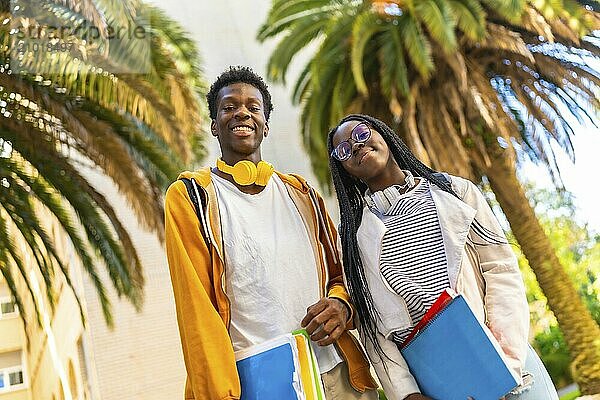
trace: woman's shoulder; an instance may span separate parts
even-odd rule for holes
[[[479,209],[483,203],[486,203],[485,197],[480,189],[475,183],[468,179],[463,177],[452,175],[447,174],[451,180],[451,184],[452,188],[461,200],[475,209]]]
[[[445,172],[437,172],[433,174],[438,178],[450,184],[452,188],[460,198],[463,198],[472,185],[474,187],[474,183],[467,179],[459,176],[450,174]]]

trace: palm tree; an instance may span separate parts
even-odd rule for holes
[[[444,170],[476,180],[487,178],[560,324],[571,352],[576,379],[583,394],[600,393],[600,329],[586,309],[557,258],[516,176],[516,162],[526,156],[547,166],[557,185],[562,185],[552,146],[556,142],[572,157],[573,120],[594,122],[590,113],[598,112],[600,79],[590,63],[598,61],[599,37],[588,35],[600,26],[594,4],[568,0],[394,0],[386,1],[296,0],[274,0],[268,18],[258,33],[259,40],[282,36],[269,61],[268,74],[272,80],[284,82],[289,65],[296,54],[312,43],[318,48],[297,79],[292,99],[302,106],[302,135],[315,172],[324,185],[328,181],[326,133],[345,113],[362,112],[374,115],[393,126],[416,154],[434,168]]]
[[[0,14],[0,44],[2,48],[2,65],[0,69],[0,241],[0,269],[22,314],[25,310],[24,300],[34,295],[20,246],[23,242],[43,278],[48,303],[55,304],[55,274],[61,274],[72,289],[70,271],[45,223],[46,215],[50,215],[70,241],[85,270],[95,285],[107,324],[112,325],[111,307],[99,269],[105,267],[116,293],[127,298],[137,307],[141,307],[143,282],[142,266],[130,236],[119,220],[110,202],[90,181],[90,172],[98,171],[110,177],[129,203],[142,226],[157,233],[161,239],[164,231],[162,193],[186,163],[204,155],[199,120],[207,114],[199,99],[206,89],[201,77],[196,47],[179,26],[158,9],[135,0],[96,0],[12,1],[13,10],[2,0]],[[116,36],[111,29],[123,26],[141,26],[137,34],[145,33],[144,40],[128,35]],[[33,26],[36,37],[19,37],[17,31]],[[70,27],[63,36],[53,36],[52,27]],[[99,33],[94,41],[89,32]],[[38,320],[39,313],[33,300]]]

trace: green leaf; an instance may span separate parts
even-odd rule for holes
[[[395,89],[401,96],[408,96],[409,88],[408,75],[408,71],[404,55],[404,49],[402,43],[402,39],[398,27],[394,26],[390,26],[383,36],[380,37],[381,47],[378,52],[380,67],[381,90],[390,100]]]
[[[424,79],[428,79],[433,71],[434,67],[430,43],[413,17],[405,15],[399,18],[399,27],[403,41],[411,62],[415,67],[419,73]]]
[[[448,5],[451,9],[457,21],[457,26],[467,37],[473,41],[477,41],[482,40],[485,36],[486,23],[485,18],[485,14],[479,1],[475,0],[449,0]]]
[[[368,91],[363,72],[363,60],[366,46],[375,34],[383,30],[380,19],[369,10],[365,10],[355,18],[352,28],[351,66],[354,79],[358,92],[364,96],[368,96]]]
[[[454,33],[456,22],[445,0],[421,0],[415,3],[415,13],[419,20],[423,22],[434,41],[436,41],[443,50],[448,54],[455,50],[457,45],[455,33]]]
[[[329,21],[323,20],[313,21],[309,19],[300,21],[291,28],[289,34],[284,37],[272,53],[269,59],[267,68],[269,78],[276,82],[281,82],[285,84],[285,79],[288,68],[294,56],[298,53],[311,42],[316,39],[326,26]]]
[[[483,2],[491,12],[497,13],[512,23],[518,23],[521,19],[523,13],[526,6],[527,2],[526,0],[482,0],[482,4]]]

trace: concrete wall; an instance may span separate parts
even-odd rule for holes
[[[0,332],[2,332],[0,339],[0,353],[17,350],[21,349],[24,341],[22,323],[21,319],[18,317],[9,317],[0,319]]]
[[[111,288],[108,292],[113,305],[114,329],[109,329],[106,325],[96,293],[89,278],[83,274],[83,289],[88,315],[87,328],[84,338],[84,346],[88,360],[91,398],[95,400],[149,400],[182,399],[185,379],[185,370],[176,319],[174,302],[169,273],[163,246],[154,235],[140,228],[129,206],[107,178],[91,172],[92,180],[112,202],[120,219],[130,234],[140,257],[144,269],[145,285],[145,297],[142,310],[138,313],[130,303],[119,299]],[[110,286],[107,274],[102,271],[101,276],[108,287]]]

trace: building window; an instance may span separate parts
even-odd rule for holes
[[[0,298],[0,319],[12,316],[17,316],[18,311],[17,307],[12,299],[13,298],[6,297],[2,297],[4,298]]]
[[[20,371],[10,372],[9,375],[9,382],[11,386],[19,385],[24,383],[22,370],[18,370]]]
[[[3,302],[1,305],[1,309],[3,314],[7,314],[14,313],[15,311],[15,306],[13,302]]]
[[[0,353],[0,393],[10,392],[10,391],[22,389],[26,387],[25,377],[21,350],[16,351]]]
[[[0,393],[9,392],[15,390],[22,389],[25,387],[22,366],[13,367],[0,370]]]

